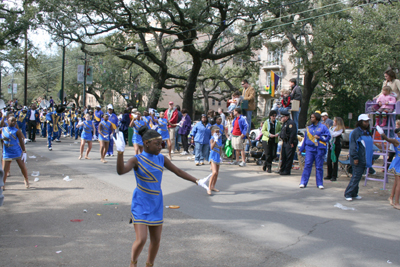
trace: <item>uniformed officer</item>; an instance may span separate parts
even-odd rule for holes
[[[299,151],[302,152],[306,149],[305,163],[299,187],[302,188],[306,187],[311,173],[313,163],[315,160],[316,174],[316,183],[318,188],[323,189],[323,171],[324,157],[326,153],[327,149],[327,144],[331,137],[330,133],[328,129],[325,125],[321,123],[321,115],[318,113],[313,113],[311,116],[311,125],[307,127],[307,129],[303,143]]]
[[[286,111],[281,111],[281,120],[282,126],[281,131],[279,136],[283,141],[281,152],[281,160],[282,160],[280,169],[279,174],[282,175],[290,175],[294,157],[298,142],[297,135],[297,127],[294,121],[289,118],[290,114]]]

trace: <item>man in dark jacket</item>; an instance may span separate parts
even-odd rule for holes
[[[281,175],[290,175],[294,157],[298,142],[297,135],[297,128],[295,123],[289,118],[290,114],[286,111],[281,112],[282,119],[281,117],[282,126],[281,131],[279,136],[283,141],[281,152],[282,153],[281,157],[282,161],[279,173]]]
[[[350,147],[349,149],[350,161],[352,168],[352,176],[350,181],[345,191],[344,195],[347,201],[352,201],[354,197],[356,199],[361,199],[362,197],[358,195],[359,183],[366,168],[372,167],[373,149],[373,142],[369,128],[369,117],[365,114],[361,114],[358,118],[358,122],[355,129],[351,132],[350,137]]]
[[[292,89],[290,96],[291,102],[292,100],[296,100],[300,101],[300,106],[299,111],[291,111],[292,113],[293,121],[295,122],[297,129],[298,127],[298,120],[301,108],[302,94],[302,92],[300,86],[297,85],[297,81],[296,78],[293,78],[289,80],[291,89]]]

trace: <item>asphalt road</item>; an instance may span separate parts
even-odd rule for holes
[[[338,182],[325,182],[325,190],[317,189],[313,176],[307,188],[298,189],[301,171],[294,171],[291,177],[265,173],[252,162],[243,168],[222,163],[216,188],[222,191],[209,197],[205,190],[179,178],[166,170],[163,177],[164,205],[181,205],[179,210],[165,209],[165,221],[161,247],[155,266],[388,266],[400,266],[398,248],[400,233],[398,227],[400,212],[392,208],[387,201],[389,191],[382,190],[382,183],[372,182],[359,190],[363,200],[348,202],[344,201],[343,192],[350,179],[342,175]],[[31,176],[32,190],[25,190],[16,163],[12,164],[12,175],[8,180],[4,206],[0,208],[0,266],[128,266],[131,245],[134,239],[134,229],[128,225],[131,195],[135,185],[134,174],[130,173],[120,176],[116,173],[116,157],[110,157],[107,164],[100,163],[97,142],[90,155],[92,160],[79,160],[79,142],[63,138],[61,143],[55,143],[52,151],[48,151],[44,139],[38,137],[38,142],[27,144],[28,156],[36,155],[36,159],[28,158],[28,173],[40,170],[40,182],[34,183]],[[187,157],[174,154],[173,163],[198,178],[206,177],[210,172],[209,165],[196,167]],[[134,155],[133,149],[129,147],[125,153],[125,159]],[[338,203],[355,210],[343,210],[333,206]],[[144,250],[138,262],[144,266],[146,252]],[[67,175],[73,180],[69,182],[61,180]],[[82,222],[71,222],[70,219],[82,219]],[[391,189],[393,179],[387,187]]]

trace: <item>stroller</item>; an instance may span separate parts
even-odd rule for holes
[[[250,144],[249,155],[247,158],[248,163],[249,161],[249,156],[253,157],[253,158],[257,165],[261,165],[263,164],[262,161],[265,160],[265,155],[264,150],[262,146],[262,141],[253,140],[249,140]]]

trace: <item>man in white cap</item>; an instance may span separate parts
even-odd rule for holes
[[[373,149],[373,140],[370,133],[369,128],[370,127],[369,122],[370,119],[366,113],[359,115],[357,124],[355,129],[351,132],[350,137],[350,142],[349,153],[350,161],[352,168],[352,176],[350,181],[345,191],[344,196],[347,201],[351,201],[354,199],[361,199],[362,197],[358,195],[359,187],[359,183],[366,168],[372,167]]]
[[[174,109],[174,104],[171,100],[169,103],[169,108],[165,112],[164,118],[167,119],[168,123],[168,130],[171,142],[171,147],[174,148],[175,146],[175,137],[176,125],[178,122],[178,112],[175,107]],[[174,150],[172,149],[171,153],[174,153]]]
[[[95,107],[96,109],[94,113],[94,121],[95,129],[93,133],[93,140],[97,140],[98,138],[98,128],[100,123],[102,119],[104,114],[102,110],[100,105],[98,105]]]
[[[322,118],[322,122],[321,123],[325,125],[329,130],[333,125],[333,120],[329,119],[328,113],[327,112],[323,112],[321,115]]]

